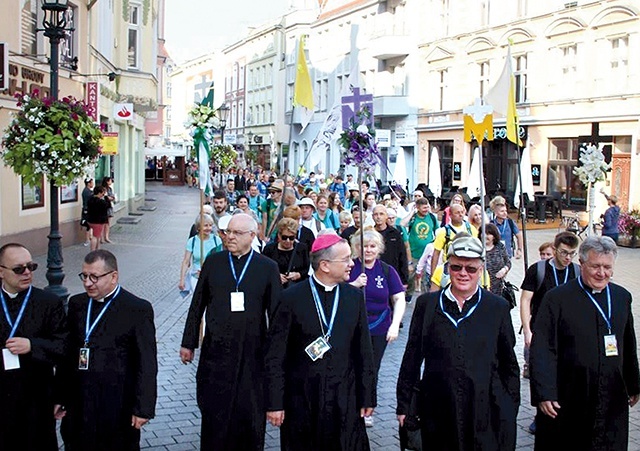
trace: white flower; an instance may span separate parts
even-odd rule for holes
[[[367,126],[363,124],[361,124],[356,128],[356,132],[362,134],[368,134],[369,132],[369,130]]]

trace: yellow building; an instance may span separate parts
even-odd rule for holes
[[[117,155],[101,156],[94,173],[86,175],[100,179],[105,176],[112,176],[118,202],[116,206],[117,215],[126,214],[143,201],[144,185],[144,167],[145,115],[157,108],[157,95],[156,66],[158,8],[163,7],[163,0],[116,0],[111,2],[70,0],[66,26],[73,29],[60,44],[59,97],[70,96],[86,100],[89,91],[97,94],[97,120],[105,131],[118,133]],[[14,94],[31,93],[36,89],[46,96],[49,92],[49,60],[50,44],[41,31],[44,14],[39,0],[3,0],[0,18],[0,40],[9,48],[7,81],[8,89],[0,92],[0,129],[4,130],[11,121],[11,113],[17,111]],[[0,168],[0,244],[12,241],[26,242],[34,253],[42,253],[46,248],[48,231],[50,223],[49,186],[45,179],[40,187],[23,186],[20,177],[3,164]],[[74,185],[61,188],[60,225],[64,245],[83,239],[78,223],[82,205],[81,192],[84,187],[81,179]],[[133,104],[132,114],[127,121],[113,115],[117,104]]]

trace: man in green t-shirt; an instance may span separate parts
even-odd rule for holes
[[[430,210],[430,204],[426,198],[420,198],[415,201],[414,206],[409,213],[401,220],[400,225],[407,228],[411,259],[409,265],[410,273],[414,272],[418,262],[422,255],[426,246],[434,240],[434,233],[437,228],[438,219]],[[410,283],[410,287],[414,285]]]

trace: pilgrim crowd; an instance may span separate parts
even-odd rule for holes
[[[523,237],[502,196],[492,199],[486,212],[478,205],[469,205],[462,195],[454,195],[448,205],[432,206],[425,191],[417,188],[407,200],[402,191],[355,183],[352,175],[325,178],[312,173],[300,180],[244,172],[228,173],[193,221],[180,267],[179,290],[190,302],[178,356],[185,365],[197,361],[196,394],[201,416],[201,450],[263,450],[267,423],[279,427],[282,450],[369,450],[368,428],[374,428],[380,367],[386,348],[405,327],[408,338],[398,376],[396,409],[401,449],[450,450],[515,450],[521,376],[530,379],[531,399],[538,413],[529,428],[535,436],[535,450],[624,450],[628,448],[629,410],[638,400],[640,381],[630,292],[611,281],[617,254],[616,242],[608,236],[593,236],[582,241],[571,232],[562,232],[540,248],[540,260],[527,269],[517,304],[506,280],[514,259],[522,258]],[[25,246],[13,243],[0,248],[1,300],[4,312],[0,322],[4,369],[0,374],[0,449],[57,450],[55,419],[62,419],[61,432],[67,450],[139,450],[140,428],[155,415],[157,361],[152,305],[120,287],[116,257],[101,248],[87,254],[80,277],[87,293],[72,297],[67,305],[31,284],[36,265]],[[519,308],[525,345],[523,369],[518,364],[511,308]],[[413,299],[413,315],[403,317]]]

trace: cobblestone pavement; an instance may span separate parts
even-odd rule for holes
[[[159,389],[156,416],[143,430],[141,447],[151,450],[199,450],[200,419],[195,397],[195,373],[197,362],[186,367],[179,362],[178,352],[189,300],[180,298],[177,287],[179,269],[189,228],[198,212],[199,193],[193,189],[163,186],[157,183],[147,183],[147,205],[158,207],[156,211],[144,213],[138,225],[113,224],[111,234],[114,244],[105,244],[104,248],[113,251],[118,259],[120,270],[120,281],[125,288],[153,303],[156,319],[159,365],[158,385]],[[399,450],[395,412],[395,383],[405,344],[412,309],[410,305],[398,340],[389,346],[383,359],[378,390],[378,405],[374,417],[374,427],[367,429],[373,451]],[[640,256],[639,250],[620,248],[614,280],[634,293],[640,293],[640,279],[636,274],[636,266]],[[82,292],[82,285],[76,274],[80,273],[82,260],[89,248],[78,245],[64,248],[66,281],[65,285],[71,294]],[[529,403],[529,385],[527,379],[522,379],[522,400],[518,421],[518,450],[533,449],[533,436],[526,432],[535,412]],[[537,248],[542,242],[551,240],[558,230],[534,230],[528,233],[529,264],[537,260]],[[640,450],[640,408],[631,409],[629,450]],[[524,273],[523,260],[513,260],[513,268],[508,277],[513,283],[520,284]],[[271,450],[279,449],[278,430],[268,426],[265,448]],[[43,269],[36,273],[35,284],[43,288],[47,283],[45,277],[46,255],[35,257]],[[516,351],[522,363],[522,335],[517,335]],[[514,310],[512,315],[515,331],[521,327],[518,312]],[[640,317],[640,309],[637,301],[633,307],[636,318]]]

